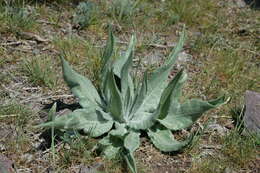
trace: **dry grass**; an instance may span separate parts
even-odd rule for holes
[[[101,158],[98,153],[91,151],[97,141],[80,136],[63,133],[56,131],[55,142],[55,154],[50,148],[50,132],[44,140],[38,137],[43,133],[43,129],[34,129],[33,126],[46,120],[47,115],[41,108],[58,99],[67,104],[75,103],[62,79],[58,56],[61,52],[73,66],[82,74],[89,77],[98,86],[100,62],[100,56],[107,38],[107,28],[110,23],[117,38],[118,51],[124,49],[132,33],[136,33],[138,37],[138,43],[136,49],[136,57],[141,61],[139,69],[146,65],[152,70],[163,60],[159,57],[155,64],[147,64],[152,56],[163,56],[168,54],[172,47],[172,43],[176,41],[184,23],[188,34],[184,51],[192,56],[190,60],[179,62],[179,66],[187,69],[190,79],[185,89],[185,97],[213,98],[221,94],[226,94],[232,98],[229,104],[207,114],[200,122],[214,121],[224,127],[228,124],[232,123],[230,110],[242,104],[245,90],[252,90],[260,92],[259,83],[259,59],[260,55],[259,34],[257,24],[259,11],[251,9],[247,7],[239,8],[225,1],[201,0],[194,2],[190,0],[158,1],[142,0],[130,11],[123,11],[121,18],[110,5],[111,1],[93,1],[99,10],[94,13],[95,22],[84,28],[74,29],[72,18],[76,11],[77,1],[45,1],[41,3],[36,3],[25,1],[17,1],[12,5],[17,12],[12,11],[4,2],[0,4],[0,33],[1,37],[0,50],[0,137],[6,137],[0,139],[0,144],[5,148],[0,152],[14,161],[18,170],[27,170],[33,172],[38,172],[44,170],[52,170],[56,172],[78,172],[81,166],[88,166],[97,163],[104,163],[102,170],[108,173],[112,172],[122,173],[127,171],[124,162],[118,160],[108,161]],[[228,134],[221,137],[218,133],[210,132],[198,135],[199,139],[193,147],[177,155],[159,153],[151,145],[145,144],[136,155],[151,158],[148,163],[139,158],[138,162],[141,172],[150,172],[154,169],[163,171],[171,167],[164,162],[175,164],[177,172],[222,172],[228,169],[237,171],[244,170],[250,172],[259,169],[259,145],[254,138],[243,136],[232,126]],[[222,147],[214,149],[213,156],[200,157],[204,150],[200,148],[202,144]],[[25,38],[21,36],[21,32],[30,32],[51,41],[41,42],[31,38]],[[64,104],[57,107],[64,108]],[[195,125],[193,130],[198,129]]]

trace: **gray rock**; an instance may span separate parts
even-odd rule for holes
[[[210,124],[208,126],[208,130],[211,131],[215,131],[221,136],[223,136],[227,134],[228,130],[228,129],[224,127],[219,124],[215,123]]]
[[[158,65],[162,59],[163,58],[163,54],[158,51],[151,51],[149,54],[144,57],[144,64],[147,65]]]
[[[260,9],[260,1],[258,0],[244,0],[244,2],[252,8],[255,9]]]
[[[216,151],[221,149],[221,145],[209,145],[201,144],[199,148],[201,149],[201,152],[198,157],[200,158],[204,158],[210,156],[214,156],[212,155],[216,154]]]
[[[245,111],[244,121],[245,127],[252,132],[260,133],[260,93],[255,92],[251,91],[246,91],[245,97],[246,113]]]
[[[237,7],[242,8],[246,7],[246,4],[244,0],[235,0],[235,2],[237,6]]]
[[[5,156],[1,154],[0,155],[0,173],[14,173],[15,171],[13,167],[13,162],[10,160]]]
[[[232,1],[227,1],[227,2],[229,6],[230,7],[234,8],[239,7],[237,8],[242,8],[246,7],[246,4],[244,0],[230,0]]]
[[[237,172],[231,169],[232,168],[227,167],[226,169],[225,167],[224,173],[235,173]]]
[[[104,166],[102,162],[98,163],[97,163],[89,167],[85,166],[81,166],[80,169],[79,173],[98,173],[100,169],[102,169]]]
[[[25,153],[27,154],[22,155],[21,158],[23,160],[27,163],[31,162],[33,159],[33,155],[31,154]]]
[[[176,61],[180,62],[187,63],[185,62],[191,61],[192,57],[193,56],[189,54],[184,51],[183,51],[179,53],[178,56],[178,60]]]
[[[2,143],[0,143],[0,151],[5,151],[6,149],[5,145]]]

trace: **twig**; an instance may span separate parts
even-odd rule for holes
[[[260,54],[259,54],[256,52],[246,49],[243,49],[249,52],[258,56],[260,56]]]
[[[215,119],[222,118],[232,119],[232,117],[230,116],[211,116]]]
[[[24,52],[27,53],[32,53],[32,51],[23,49],[16,48],[10,47],[11,50]]]
[[[37,21],[37,22],[42,23],[55,25],[56,23],[44,20],[40,19],[38,20]]]
[[[25,42],[19,41],[15,41],[17,42],[13,42],[1,43],[0,45],[3,46],[17,46],[24,43]]]
[[[13,117],[19,116],[16,114],[11,114],[9,115],[0,115],[0,118]]]
[[[27,91],[28,90],[40,90],[40,88],[38,87],[23,87],[22,89]]]
[[[55,98],[65,98],[74,97],[74,95],[53,95],[55,96],[50,96],[42,98],[42,100],[46,99],[44,100]]]
[[[201,148],[204,149],[221,149],[221,145],[202,145]]]
[[[41,97],[32,97],[21,101],[21,103],[26,103],[31,101],[32,100],[36,100],[41,101],[45,100],[54,99],[64,98],[75,97],[72,95],[57,95],[55,96]]]
[[[21,34],[25,39],[38,41],[39,42],[49,42],[50,40],[49,39],[45,39],[38,35],[34,33],[26,32],[22,32]]]
[[[172,48],[176,46],[175,44],[169,45],[155,44],[144,44],[145,46],[149,46],[153,47],[166,49],[167,48]],[[128,42],[122,41],[117,41],[117,43],[122,44],[130,44]]]

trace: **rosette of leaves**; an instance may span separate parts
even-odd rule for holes
[[[184,41],[184,34],[183,32],[177,45],[167,59],[164,65],[149,74],[145,73],[141,83],[135,83],[131,74],[132,61],[134,53],[135,37],[132,37],[127,50],[123,56],[115,60],[112,58],[114,49],[114,35],[110,32],[108,41],[101,60],[102,64],[100,77],[101,83],[101,87],[96,89],[90,80],[79,74],[73,70],[65,59],[61,57],[64,79],[70,88],[73,94],[77,97],[82,108],[63,116],[57,117],[52,121],[40,125],[40,127],[53,127],[68,130],[82,130],[91,137],[103,137],[99,143],[104,155],[109,159],[121,154],[126,161],[131,171],[137,173],[134,155],[134,151],[140,146],[140,132],[146,132],[155,147],[164,152],[178,151],[189,143],[190,138],[182,141],[177,141],[174,137],[172,132],[189,127],[207,110],[217,107],[225,102],[225,98],[221,97],[214,100],[206,101],[195,99],[188,100],[183,103],[180,102],[181,93],[181,89],[187,78],[186,73],[182,70],[169,82],[168,76],[180,50],[181,52]]]
[[[24,8],[8,6],[5,8],[5,12],[4,14],[7,19],[8,25],[11,31],[14,32],[18,32],[22,30],[20,29],[26,29],[31,28],[34,23],[35,18],[35,14],[34,11],[30,11],[28,8]]]
[[[81,29],[85,27],[87,27],[92,24],[95,19],[96,11],[96,5],[92,2],[88,2],[82,2],[77,6],[75,14],[73,16],[73,21],[74,27]]]

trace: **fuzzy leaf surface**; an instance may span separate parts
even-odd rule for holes
[[[126,61],[123,65],[121,69],[118,66],[118,74],[120,71],[121,85],[121,91],[123,103],[124,115],[125,119],[126,119],[130,118],[128,116],[130,112],[130,106],[132,103],[132,102],[134,95],[134,84],[132,78],[130,74],[130,68],[132,67],[133,51],[134,53],[135,38],[136,37],[132,36],[128,49],[125,54],[123,59],[126,59]]]
[[[158,105],[157,109],[158,115],[156,116],[160,118],[162,117],[166,117],[171,107],[171,100],[173,100],[178,99],[177,95],[181,95],[177,93],[181,91],[179,89],[180,87],[186,79],[187,77],[186,73],[182,70],[179,72],[178,72],[174,78],[168,85],[164,90],[160,99],[159,105]]]
[[[109,145],[111,146],[108,146],[103,149],[103,153],[107,159],[113,159],[117,157],[115,156],[118,156],[120,151],[120,147],[114,147],[113,145]]]
[[[204,101],[196,99],[192,99],[187,101],[183,104],[178,103],[174,101],[174,109],[171,109],[168,114],[164,119],[158,119],[159,122],[163,125],[169,129],[174,130],[178,130],[186,128],[191,126],[198,118],[202,116],[203,113],[213,108],[215,108],[225,103],[225,97],[221,97],[219,98],[214,100],[208,101]]]
[[[157,70],[151,74],[150,80],[149,78],[148,80],[147,87],[147,91],[145,97],[142,101],[138,107],[139,108],[132,113],[136,114],[133,116],[136,117],[140,115],[145,112],[150,112],[155,111],[160,101],[160,97],[164,89],[167,87],[168,83],[167,79],[171,69],[177,58],[178,53],[181,51],[184,43],[184,33],[182,33],[182,35],[176,47],[170,55],[167,60],[167,63]]]
[[[133,153],[129,152],[128,153],[124,153],[124,155],[123,156],[126,161],[129,168],[132,173],[137,173],[137,169],[135,159]]]
[[[109,37],[107,41],[106,46],[101,59],[101,64],[102,64],[100,76],[101,80],[101,89],[103,97],[107,99],[107,100],[110,99],[110,94],[107,87],[108,77],[109,70],[110,70],[112,66],[112,62],[111,58],[113,54],[114,50],[115,42],[114,35],[113,35],[111,26],[110,25],[109,32]]]
[[[140,137],[139,139],[140,133],[138,132],[130,131],[130,133],[125,137],[124,142],[124,147],[127,149],[132,153],[139,147],[140,143]]]
[[[108,102],[108,106],[107,111],[111,113],[111,115],[115,121],[122,122],[123,120],[123,113],[122,106],[123,108],[122,101],[122,100],[120,92],[116,84],[115,77],[114,79],[114,74],[111,69],[108,75],[108,86],[110,94],[110,100]]]
[[[177,151],[181,149],[189,143],[190,139],[185,140],[180,142],[174,139],[174,137],[171,131],[167,129],[163,128],[158,128],[154,129],[149,129],[148,131],[148,135],[152,142],[155,146],[155,147],[164,152],[168,152]]]
[[[80,105],[84,108],[88,108],[94,106],[98,106],[98,105],[101,101],[100,97],[96,89],[90,80],[79,74],[72,69],[66,60],[62,57],[61,57],[63,72],[64,79],[67,84],[71,90],[72,92],[79,100]]]
[[[130,42],[128,46],[128,48],[124,55],[124,56],[121,57],[117,59],[113,66],[114,68],[114,72],[118,77],[122,78],[121,76],[123,67],[126,63],[129,60],[127,59],[132,59],[133,55],[134,48],[136,40],[134,36],[132,36]]]
[[[57,117],[52,121],[39,125],[38,127],[53,127],[61,129],[70,130],[82,130],[86,133],[93,137],[97,137],[102,135],[107,132],[112,128],[113,122],[114,121],[109,121],[105,120],[100,114],[99,115],[95,109],[78,109],[73,112],[66,115]]]

